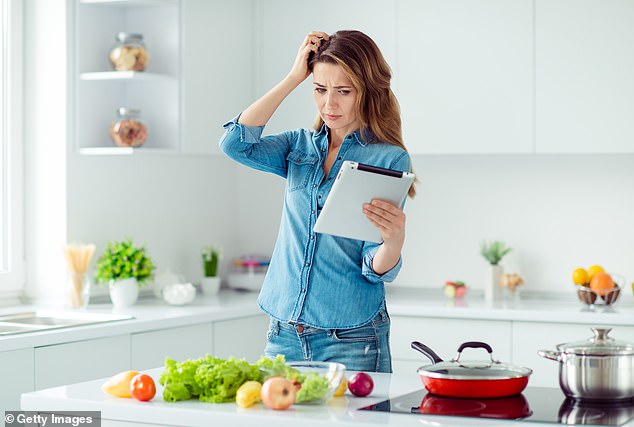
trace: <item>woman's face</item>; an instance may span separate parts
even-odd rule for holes
[[[358,94],[353,86],[351,81],[344,72],[341,66],[333,64],[320,62],[315,64],[313,68],[314,98],[317,108],[323,120],[332,131],[337,131],[346,134],[350,133],[358,129],[359,125],[356,108],[356,103]]]

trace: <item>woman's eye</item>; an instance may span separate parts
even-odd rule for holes
[[[339,92],[340,94],[345,96],[349,94],[350,92],[350,90],[340,90]]]
[[[322,88],[315,88],[315,91],[318,93],[322,94],[326,92],[326,89]]]

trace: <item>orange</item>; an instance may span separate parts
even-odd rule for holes
[[[604,268],[599,265],[593,265],[587,269],[588,277],[588,282],[590,282],[595,274],[600,272],[604,272],[605,271]]]
[[[608,294],[613,289],[615,285],[613,279],[608,273],[604,272],[595,273],[590,282],[590,287],[596,294],[600,296],[604,296]]]
[[[573,271],[572,275],[573,283],[580,285],[584,285],[588,283],[589,279],[589,277],[588,272],[584,269],[582,268],[578,268]]]
[[[129,371],[120,372],[106,381],[101,387],[102,391],[113,396],[125,398],[131,398],[131,394],[130,387],[131,379],[136,376],[140,372],[136,371],[129,370]]]

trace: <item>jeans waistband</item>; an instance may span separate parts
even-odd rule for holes
[[[272,325],[276,330],[292,331],[301,333],[304,335],[314,334],[320,332],[333,330],[333,328],[317,328],[299,323],[295,322],[291,323],[287,322],[282,322],[275,319],[271,318]],[[375,324],[382,323],[389,321],[389,316],[385,308],[381,308],[376,316],[371,320],[365,324],[359,326],[357,327],[362,327]],[[357,328],[348,328],[352,330]]]

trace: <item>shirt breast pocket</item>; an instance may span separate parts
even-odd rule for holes
[[[305,188],[318,162],[318,156],[311,154],[305,153],[299,150],[292,150],[287,156],[288,165],[287,180],[287,187],[289,192],[291,192]]]

